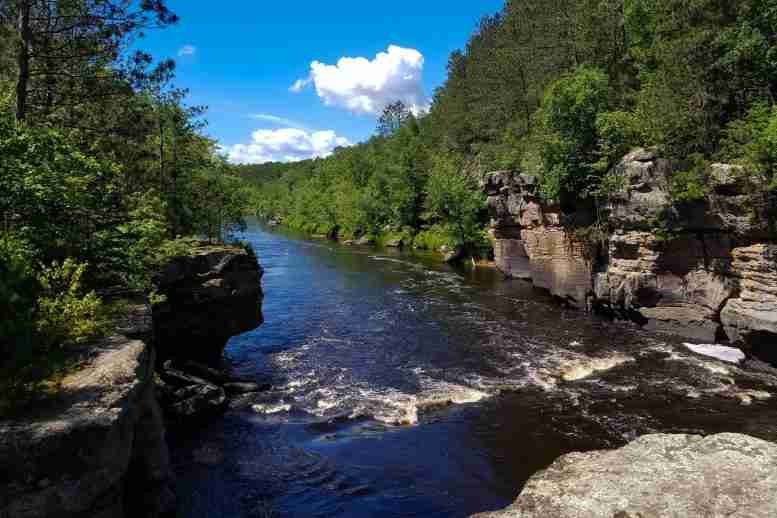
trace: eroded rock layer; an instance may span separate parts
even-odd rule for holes
[[[600,209],[600,223],[610,232],[583,238],[576,233],[591,220],[588,209],[565,215],[557,205],[543,204],[537,195],[534,177],[504,170],[486,175],[483,185],[492,215],[492,232],[497,267],[510,277],[527,279],[578,307],[603,309],[610,313],[635,320],[650,328],[670,332],[709,343],[725,338],[753,349],[768,342],[777,347],[777,249],[768,225],[770,201],[738,165],[712,164],[707,172],[711,191],[699,202],[679,204],[673,201],[670,190],[674,164],[659,157],[654,149],[639,149],[624,157],[613,172],[620,182]]]

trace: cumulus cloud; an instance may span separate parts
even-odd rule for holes
[[[239,163],[290,162],[331,155],[336,147],[350,146],[351,144],[346,138],[337,136],[335,132],[330,130],[310,132],[297,128],[284,128],[273,130],[262,129],[253,132],[251,143],[222,147],[230,162]]]
[[[378,53],[372,61],[362,57],[342,57],[334,66],[315,61],[311,63],[311,71],[307,78],[297,80],[289,89],[293,92],[299,92],[312,83],[319,97],[328,105],[344,108],[354,113],[374,115],[380,113],[386,105],[401,99],[415,113],[425,110],[429,102],[423,92],[422,83],[424,60],[423,55],[416,50],[391,45],[386,52]]]
[[[188,56],[192,56],[196,54],[197,50],[195,46],[188,44],[180,48],[178,52],[178,56],[181,57]]]

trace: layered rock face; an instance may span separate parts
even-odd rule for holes
[[[704,200],[690,204],[676,204],[669,193],[674,164],[659,157],[655,150],[640,149],[626,156],[613,172],[620,180],[620,186],[601,209],[612,232],[603,242],[583,244],[561,219],[586,220],[586,214],[561,215],[557,207],[543,205],[534,193],[534,178],[510,172],[498,172],[487,175],[484,184],[493,218],[496,264],[508,276],[529,279],[579,307],[596,306],[614,314],[636,320],[650,328],[676,333],[696,340],[711,342],[727,337],[732,341],[754,347],[760,342],[777,339],[776,256],[768,224],[768,201],[736,165],[713,164],[707,172],[712,188]],[[657,227],[668,230],[663,233],[655,232]]]
[[[155,278],[155,288],[162,301],[153,305],[153,331],[160,362],[170,359],[179,360],[196,360],[209,362],[219,359],[229,338],[254,329],[262,323],[261,307],[262,293],[260,283],[263,271],[254,258],[241,247],[221,246],[203,246],[191,256],[174,258]]]
[[[568,454],[558,459],[547,469],[536,474],[531,478],[514,504],[502,511],[477,515],[478,518],[553,518],[648,517],[680,518],[695,516],[712,518],[733,517],[764,518],[777,516],[777,500],[774,496],[777,485],[777,444],[738,434],[720,434],[704,438],[699,435],[645,435],[619,450]]]
[[[777,361],[777,351],[768,351],[769,347],[777,349],[777,291],[777,245],[758,244],[749,247],[735,248],[732,253],[733,259],[731,274],[737,283],[738,297],[728,300],[721,314],[721,320],[727,334],[732,340],[749,344],[753,348],[763,349],[759,352]]]
[[[495,218],[493,233],[495,240],[495,259],[500,270],[512,277],[532,280],[534,284],[547,290],[575,306],[585,307],[592,288],[592,265],[589,247],[560,225],[560,208],[542,205],[535,193],[536,185],[533,177],[504,171],[488,174],[485,180],[484,189],[489,196],[488,203]]]
[[[62,396],[48,407],[0,426],[0,516],[9,518],[60,517],[94,518],[155,517],[174,511],[175,503],[169,459],[161,413],[154,395],[153,369],[155,353],[144,342],[117,335],[104,340],[93,351],[83,368],[63,381]]]

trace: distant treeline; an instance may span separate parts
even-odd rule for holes
[[[394,233],[418,237],[417,245],[457,244],[482,249],[485,214],[476,182],[486,170],[516,168],[539,177],[541,195],[570,210],[581,204],[591,205],[619,184],[610,172],[614,163],[635,146],[659,146],[666,157],[680,158],[687,166],[673,180],[672,193],[679,200],[691,202],[704,196],[707,186],[704,163],[714,160],[741,162],[760,188],[774,190],[777,161],[777,0],[512,0],[496,15],[484,17],[463,50],[450,55],[447,82],[435,92],[429,113],[415,118],[399,103],[386,108],[375,136],[365,143],[337,151],[329,158],[290,164],[242,166],[241,175],[257,187],[254,204],[259,215],[281,218],[290,226],[320,233],[337,233],[343,236]]]

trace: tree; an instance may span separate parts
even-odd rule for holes
[[[85,102],[113,95],[125,85],[136,85],[146,79],[145,69],[151,63],[151,56],[142,52],[127,53],[127,49],[132,37],[141,35],[143,30],[155,27],[164,27],[177,22],[177,17],[169,11],[162,0],[145,0],[138,2],[119,0],[12,0],[2,12],[6,26],[14,22],[17,48],[16,114],[17,120],[25,120],[30,116],[45,118],[60,108],[66,123],[73,124],[77,122],[76,108]],[[167,61],[162,67],[171,65]]]
[[[411,113],[408,107],[400,100],[388,105],[384,108],[380,117],[379,117],[377,130],[379,135],[386,137],[390,136],[402,126],[408,119]]]

